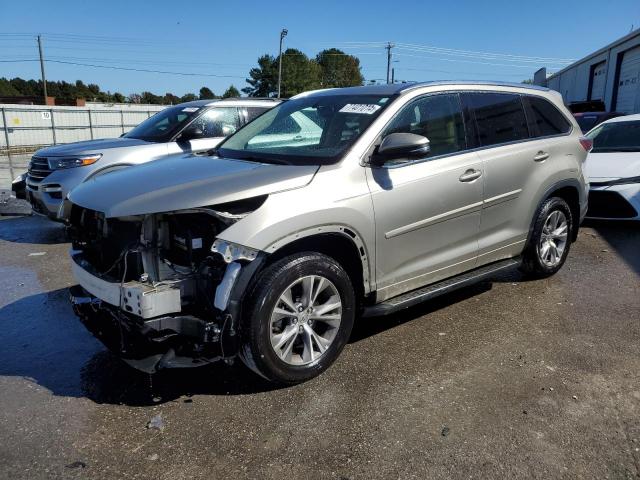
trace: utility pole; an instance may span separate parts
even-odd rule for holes
[[[280,33],[279,54],[279,62],[278,75],[278,79],[277,98],[281,98],[281,88],[282,66],[282,46],[284,38],[288,33],[288,29],[282,29]]]
[[[394,84],[395,82],[395,68],[392,68],[391,73],[391,83]]]
[[[39,56],[42,80],[44,92],[44,105],[48,104],[47,103],[47,90],[45,74],[44,62],[41,36],[38,34],[37,39],[39,52]]]
[[[387,76],[386,80],[387,84],[391,83],[390,80],[391,70],[391,66],[392,56],[391,49],[395,47],[394,43],[388,42],[386,48],[388,52],[387,65]]]

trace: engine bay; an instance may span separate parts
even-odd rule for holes
[[[72,244],[72,268],[81,288],[75,292],[74,308],[87,327],[109,347],[135,366],[146,371],[153,371],[169,361],[204,362],[235,355],[235,318],[227,312],[233,288],[242,269],[257,258],[258,251],[216,239],[219,233],[255,209],[259,199],[210,208],[206,207],[182,211],[107,219],[102,213],[73,205],[68,218],[68,229]],[[106,323],[113,327],[107,336]],[[134,337],[136,346],[130,344]]]

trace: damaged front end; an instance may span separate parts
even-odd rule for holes
[[[238,350],[238,323],[242,298],[251,280],[264,261],[265,253],[218,239],[219,233],[265,203],[265,196],[230,203],[181,211],[115,218],[107,218],[101,213],[72,204],[68,218],[72,243],[71,257],[73,273],[79,284],[69,291],[74,310],[86,327],[111,350],[135,368],[151,373],[163,368],[198,366],[220,360],[232,361]]]

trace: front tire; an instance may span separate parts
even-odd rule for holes
[[[285,257],[269,266],[259,274],[249,295],[242,319],[242,344],[239,356],[250,369],[271,381],[286,384],[295,384],[311,379],[326,370],[337,358],[349,339],[354,320],[356,308],[355,293],[348,274],[334,259],[322,254],[308,252]]]
[[[570,249],[573,227],[573,219],[571,210],[566,202],[558,197],[553,197],[546,200],[537,211],[531,236],[523,253],[523,259],[521,270],[528,275],[539,278],[548,277],[558,272],[565,262]]]

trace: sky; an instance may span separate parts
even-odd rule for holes
[[[521,81],[532,77],[534,71],[545,65],[551,72],[600,48],[640,26],[640,0],[582,1],[567,0],[503,1],[382,1],[378,0],[262,1],[225,2],[206,0],[200,2],[116,0],[105,2],[76,1],[0,0],[0,77],[40,78],[35,35],[42,34],[47,79],[97,83],[103,90],[127,94],[147,90],[157,94],[198,92],[205,85],[220,95],[230,84],[243,89],[249,71],[262,54],[278,55],[279,31],[286,27],[285,48],[296,48],[311,56],[326,48],[336,47],[359,57],[365,79],[381,81],[386,77],[386,42],[393,42],[393,64],[396,80],[419,81],[447,79]],[[172,73],[141,72],[130,69],[159,71]]]

